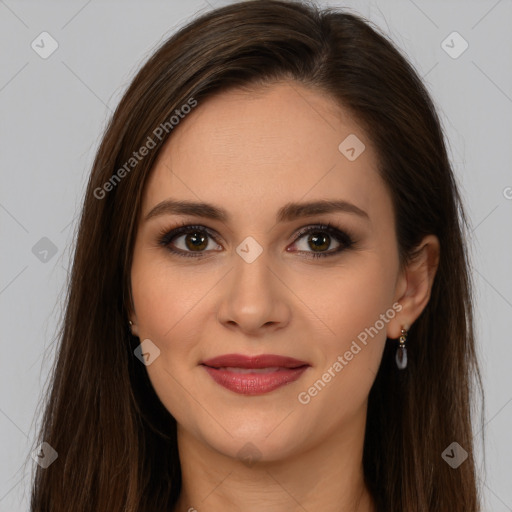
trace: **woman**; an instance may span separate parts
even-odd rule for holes
[[[334,10],[321,10],[298,2],[263,1],[232,4],[200,16],[164,43],[137,74],[112,117],[94,162],[80,224],[60,348],[40,436],[59,455],[48,468],[37,467],[32,494],[32,510],[117,511],[256,510],[468,512],[480,510],[470,417],[473,383],[481,386],[473,335],[471,285],[464,237],[467,224],[434,106],[415,71],[388,40],[359,17]]]

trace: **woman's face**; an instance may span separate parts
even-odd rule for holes
[[[369,139],[351,117],[323,94],[289,81],[252,91],[230,91],[200,103],[177,128],[162,150],[146,185],[131,269],[134,331],[150,354],[146,368],[157,395],[178,423],[180,431],[199,443],[231,457],[243,457],[249,451],[262,460],[279,460],[336,439],[347,444],[364,430],[367,398],[379,366],[386,338],[397,338],[401,324],[398,300],[403,292],[391,198],[377,171],[377,155]],[[205,361],[231,353],[244,356],[275,355],[298,360],[287,365],[281,360],[260,360],[260,369],[254,371],[255,361],[224,360],[204,366]],[[208,204],[224,215],[223,220],[208,207],[164,208],[165,201]],[[307,208],[305,204],[325,202],[347,203],[344,208]],[[191,230],[162,238],[180,225],[199,226]]]

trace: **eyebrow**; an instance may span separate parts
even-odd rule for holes
[[[335,212],[344,212],[357,215],[366,220],[370,220],[367,213],[352,203],[342,200],[319,200],[317,201],[302,203],[288,203],[279,209],[276,216],[277,222],[282,222],[291,221],[295,219],[321,214],[325,214]],[[229,213],[224,209],[211,204],[191,201],[167,199],[156,205],[145,217],[145,221],[158,216],[166,214],[185,215],[200,217],[204,217],[223,222],[227,222],[231,219]]]

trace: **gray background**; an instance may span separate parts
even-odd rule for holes
[[[0,0],[0,116],[1,165],[0,216],[1,240],[0,301],[2,340],[0,381],[0,512],[28,511],[31,464],[23,466],[33,447],[41,404],[46,388],[46,379],[54,357],[56,328],[61,314],[75,224],[94,154],[107,120],[138,67],[162,41],[197,13],[228,3],[213,0],[177,1],[70,1],[64,2]],[[481,445],[475,446],[486,511],[512,511],[512,439],[512,382],[510,365],[512,317],[511,223],[512,217],[512,58],[512,1],[401,1],[329,2],[329,5],[342,5],[373,20],[403,49],[426,83],[439,110],[449,144],[450,154],[472,224],[471,252],[476,292],[476,323],[486,396],[485,427],[487,460],[484,467]],[[44,60],[30,45],[45,30],[58,42],[58,49]],[[470,44],[458,58],[452,58],[440,44],[455,30]],[[453,40],[451,53],[461,50],[461,41]]]

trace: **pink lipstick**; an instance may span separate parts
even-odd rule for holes
[[[311,366],[306,362],[294,358],[269,354],[265,354],[251,357],[238,354],[227,354],[203,361],[201,364],[215,382],[236,393],[247,395],[257,395],[267,393],[298,379],[306,369]]]

